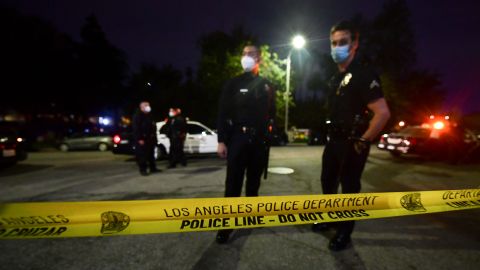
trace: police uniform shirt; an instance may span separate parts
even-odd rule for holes
[[[330,82],[330,91],[328,101],[328,105],[329,119],[334,127],[345,128],[352,128],[354,121],[356,115],[364,116],[368,110],[367,105],[376,100],[383,97],[383,94],[379,78],[371,68],[363,66],[354,60],[348,67],[345,72],[337,72]]]
[[[155,131],[156,133],[156,128],[153,119],[150,114],[146,114],[140,111],[137,111],[133,118],[133,133],[135,141],[142,140],[154,141],[156,140]]]
[[[260,136],[266,129],[268,120],[275,117],[275,95],[270,83],[265,79],[250,72],[246,72],[228,81],[225,85],[220,99],[218,123],[218,142],[224,142],[226,137],[226,124],[228,120],[232,120],[234,128],[242,126],[256,129]]]

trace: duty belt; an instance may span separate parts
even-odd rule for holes
[[[336,140],[341,140],[348,139],[352,134],[350,133],[352,133],[351,129],[335,127],[330,127],[328,130],[328,134],[331,139]]]

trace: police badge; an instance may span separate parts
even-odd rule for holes
[[[129,226],[130,218],[128,215],[119,212],[109,211],[110,212],[105,212],[101,214],[101,219],[102,223],[101,232],[103,234],[113,234],[122,231]]]
[[[340,90],[341,88],[346,86],[348,85],[350,81],[353,76],[351,73],[347,73],[342,80],[338,88],[337,87],[336,95],[339,95],[340,94]]]
[[[351,73],[347,73],[344,77],[341,83],[341,86],[344,87],[348,85],[352,77],[352,74]]]
[[[411,193],[413,194],[408,194],[402,197],[400,200],[401,205],[407,210],[409,211],[420,212],[426,212],[426,210],[422,204],[421,201],[421,194],[419,193]]]

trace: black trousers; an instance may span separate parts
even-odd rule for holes
[[[141,145],[137,143],[135,147],[135,151],[137,163],[139,167],[140,172],[146,172],[148,166],[151,170],[155,170],[156,168],[154,153],[154,144],[152,143],[146,143],[143,145]]]
[[[356,152],[353,147],[353,142],[345,139],[340,140],[330,140],[325,147],[323,155],[321,179],[322,189],[324,194],[334,194],[338,193],[338,188],[341,184],[342,193],[359,193],[361,189],[361,181],[360,181],[370,149],[368,148],[360,153]],[[353,232],[354,226],[354,221],[337,222],[337,233],[340,233],[349,235]]]
[[[265,144],[264,140],[255,136],[238,132],[239,133],[234,133],[228,145],[227,160],[227,173],[226,180],[225,197],[237,197],[241,196],[243,181],[246,173],[246,196],[258,196],[258,189],[259,191],[261,177],[265,166],[266,157]]]
[[[175,139],[170,139],[170,146],[169,161],[170,165],[174,166],[178,163],[180,163],[184,165],[186,164],[186,158],[184,152],[184,140],[179,138],[173,138]]]

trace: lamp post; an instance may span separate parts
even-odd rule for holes
[[[286,89],[284,97],[285,103],[285,134],[288,134],[288,127],[289,117],[288,119],[289,111],[289,103],[288,101],[290,93],[290,84],[291,62],[291,57],[292,51],[295,47],[295,49],[300,49],[304,47],[306,42],[304,38],[302,36],[298,35],[292,39],[292,44],[293,48],[290,49],[286,61],[287,66],[286,67]]]

